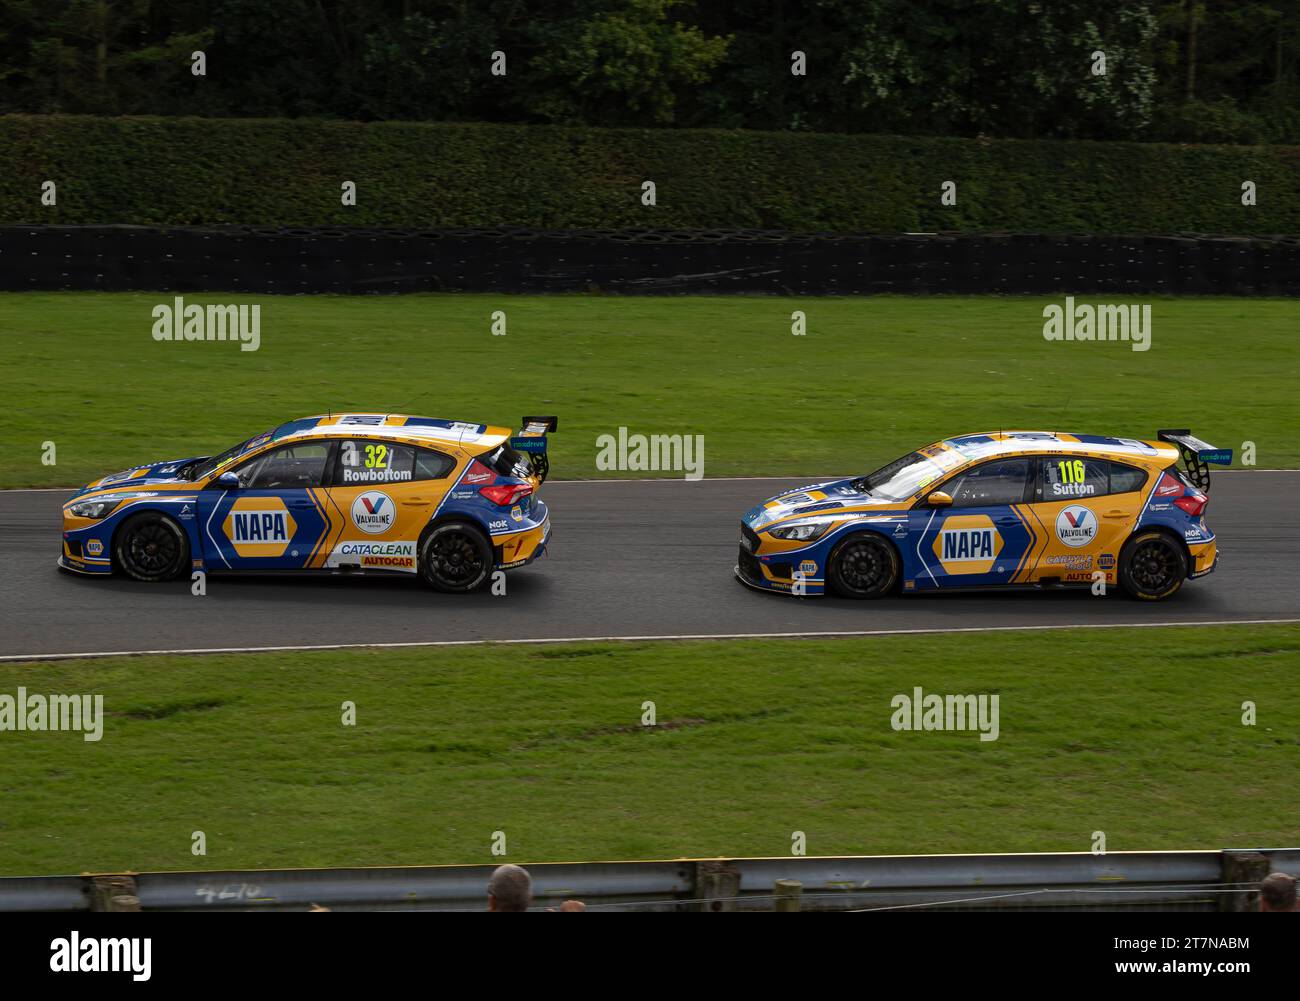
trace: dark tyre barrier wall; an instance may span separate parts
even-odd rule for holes
[[[548,293],[598,290],[626,294],[764,293],[802,295],[855,295],[879,293],[1092,293],[1300,295],[1300,237],[1118,237],[1019,235],[801,235],[762,231],[616,231],[444,230],[83,227],[0,226],[0,290],[92,290],[243,291],[266,294],[448,292]]]

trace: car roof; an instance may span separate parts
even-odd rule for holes
[[[296,419],[282,424],[272,432],[270,440],[277,442],[292,438],[353,437],[403,441],[415,444],[437,444],[486,449],[501,444],[512,432],[507,428],[469,422],[402,414],[349,412],[320,415]]]
[[[1002,430],[956,436],[936,443],[928,448],[941,453],[951,451],[958,453],[965,462],[969,462],[1004,455],[1041,454],[1079,454],[1152,464],[1166,464],[1177,461],[1179,456],[1177,448],[1164,442],[1053,431]]]

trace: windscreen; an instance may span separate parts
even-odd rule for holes
[[[917,451],[908,454],[855,481],[857,487],[872,496],[891,501],[901,501],[911,496],[944,474],[946,470],[934,460]]]
[[[251,437],[237,444],[217,455],[200,462],[187,472],[185,478],[192,481],[196,481],[207,477],[217,470],[243,453],[255,439],[263,438],[269,436],[269,431]]]

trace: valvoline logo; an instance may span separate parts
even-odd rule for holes
[[[354,525],[360,530],[369,534],[382,534],[392,527],[395,515],[395,506],[392,500],[387,494],[377,491],[368,491],[359,495],[354,499],[351,509],[351,515]]]
[[[1056,533],[1059,540],[1066,545],[1075,548],[1090,544],[1096,535],[1098,527],[1096,516],[1089,508],[1073,505],[1062,510],[1056,520]]]

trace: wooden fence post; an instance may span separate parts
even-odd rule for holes
[[[696,863],[695,897],[699,900],[698,909],[702,911],[728,912],[737,910],[737,901],[740,885],[740,871],[730,863],[725,861],[709,861]]]
[[[134,876],[126,875],[93,876],[88,888],[91,911],[128,912],[140,912],[141,907],[137,892],[137,885]]]
[[[801,899],[802,885],[799,881],[787,879],[777,879],[774,885],[774,911],[779,912],[799,912],[801,908]]]
[[[1259,852],[1226,850],[1222,854],[1221,880],[1226,890],[1221,894],[1219,910],[1235,912],[1258,911],[1259,907],[1257,890],[1246,891],[1235,888],[1232,884],[1257,884],[1269,874],[1271,866],[1269,858]]]

